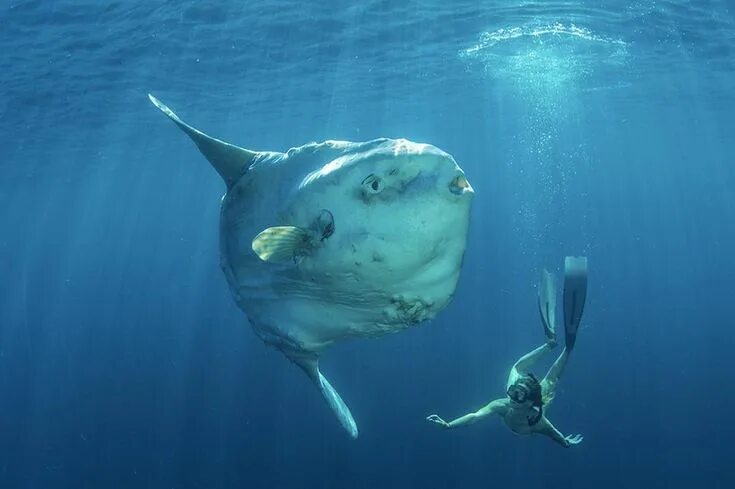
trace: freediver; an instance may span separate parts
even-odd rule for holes
[[[472,424],[491,415],[499,415],[512,431],[520,435],[539,434],[547,436],[564,447],[580,444],[583,438],[580,434],[564,436],[547,418],[544,411],[554,399],[557,383],[565,368],[570,354],[574,346],[585,302],[587,286],[587,261],[585,257],[565,257],[563,308],[565,332],[565,347],[544,378],[540,382],[529,370],[543,354],[554,349],[557,345],[555,328],[556,290],[553,276],[546,270],[542,271],[538,291],[538,305],[547,341],[541,346],[521,357],[512,367],[506,385],[506,397],[494,400],[477,411],[462,416],[450,422],[445,421],[436,414],[428,415],[427,420],[445,428],[452,428]]]

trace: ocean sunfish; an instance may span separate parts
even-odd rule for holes
[[[211,137],[188,125],[153,96],[149,99],[191,138],[228,186],[221,204],[220,227],[221,266],[237,305],[244,311],[255,333],[266,343],[281,351],[310,377],[351,437],[357,438],[358,429],[348,407],[320,371],[318,361],[322,351],[338,340],[360,337],[375,337],[398,331],[434,317],[453,299],[466,246],[473,190],[460,167],[450,155],[433,146],[400,139],[379,139],[358,143],[339,141],[313,143],[281,152],[251,151]]]

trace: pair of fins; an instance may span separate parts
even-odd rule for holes
[[[587,289],[587,257],[565,257],[564,272],[563,311],[565,334],[565,344],[567,351],[571,351],[574,347],[586,299]],[[556,340],[556,287],[552,274],[545,269],[541,272],[541,278],[538,289],[538,300],[539,310],[547,339]]]

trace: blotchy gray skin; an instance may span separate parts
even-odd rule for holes
[[[278,348],[308,374],[351,436],[357,437],[357,427],[348,408],[318,369],[318,357],[323,350],[336,341],[352,337],[377,337],[435,317],[450,301],[456,288],[467,238],[472,190],[453,157],[433,146],[404,140],[380,139],[362,143],[335,141],[310,144],[284,152],[252,152],[211,138],[184,123],[164,105],[151,97],[152,101],[192,138],[229,186],[222,201],[220,225],[221,264],[235,300],[247,316],[256,334],[266,343]],[[321,210],[328,210],[334,218],[334,233],[323,239],[316,235],[311,247],[293,260],[278,262],[263,261],[252,249],[253,239],[266,228],[289,225],[312,230]]]

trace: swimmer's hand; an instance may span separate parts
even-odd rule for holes
[[[580,433],[576,435],[569,435],[564,438],[565,444],[568,447],[579,444],[583,441],[583,437]]]
[[[436,414],[432,414],[425,419],[428,421],[437,424],[445,428],[449,428],[449,424]]]

